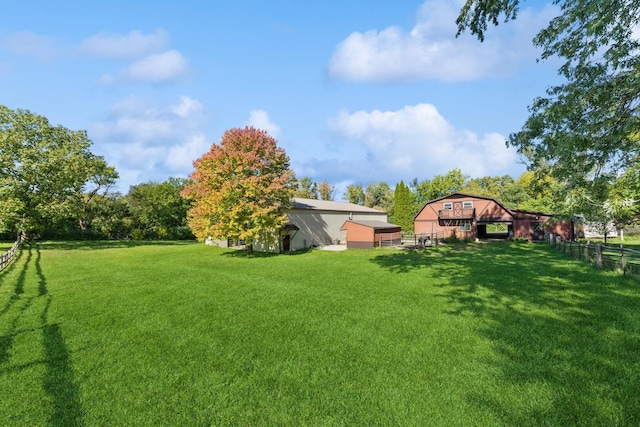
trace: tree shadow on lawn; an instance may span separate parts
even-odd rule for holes
[[[155,240],[151,241],[129,240],[79,240],[75,241],[38,241],[33,244],[44,250],[48,250],[52,249],[59,250],[89,250],[112,249],[120,249],[133,248],[145,246],[177,246],[194,244],[198,243],[190,240],[171,241]]]
[[[52,300],[47,287],[47,280],[42,269],[40,248],[36,247],[35,261],[33,261],[33,246],[28,246],[28,250],[23,248],[13,261],[11,268],[5,269],[0,275],[2,281],[6,280],[7,275],[21,263],[21,269],[13,293],[0,313],[0,320],[9,327],[4,334],[0,336],[0,375],[6,371],[21,371],[37,365],[45,365],[45,374],[43,380],[43,388],[51,400],[53,407],[48,422],[54,426],[82,425],[83,421],[78,388],[75,382],[71,358],[59,324],[49,322],[49,310]],[[11,355],[16,336],[38,330],[42,330],[42,342],[44,353],[44,359],[29,362],[25,364],[8,367],[4,366],[14,357],[20,358],[19,354]],[[36,320],[41,326],[35,329],[21,330],[19,325],[23,323],[29,324]],[[33,309],[39,302],[45,304],[39,319],[32,314]],[[36,280],[29,276],[29,271],[35,262]],[[21,260],[23,251],[28,251],[25,261]]]
[[[222,255],[227,257],[252,259],[253,258],[269,258],[281,256],[294,256],[306,254],[314,250],[315,249],[309,248],[289,252],[285,253],[277,253],[265,252],[257,251],[249,252],[243,249],[225,249]]]
[[[437,296],[449,301],[448,315],[472,317],[478,335],[490,341],[493,351],[491,356],[479,356],[479,362],[500,373],[495,382],[505,388],[504,393],[519,393],[521,397],[513,398],[500,395],[501,390],[483,393],[475,391],[479,387],[471,387],[467,397],[470,403],[512,425],[550,424],[561,425],[638,425],[640,421],[640,401],[636,398],[640,381],[640,324],[636,316],[640,309],[640,293],[636,282],[598,271],[586,264],[568,258],[543,245],[498,243],[485,246],[471,245],[467,248],[448,248],[430,252],[384,254],[374,258],[373,262],[393,272],[404,273],[415,271],[429,276],[424,285],[437,288]]]

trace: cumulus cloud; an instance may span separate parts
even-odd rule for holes
[[[114,74],[105,74],[100,79],[100,83],[107,85],[118,83],[149,83],[156,84],[176,81],[186,76],[189,70],[188,61],[177,49],[168,49],[170,38],[168,32],[163,29],[157,29],[154,33],[146,34],[139,30],[133,30],[126,34],[110,34],[102,32],[91,36],[82,41],[78,49],[79,53],[84,56],[133,61]]]
[[[261,109],[259,110],[254,110],[250,112],[250,117],[247,124],[254,127],[265,131],[274,138],[278,138],[280,131],[280,127],[274,122],[270,118],[267,112]]]
[[[204,134],[200,132],[201,133],[195,133],[180,143],[172,146],[169,150],[166,165],[170,171],[185,174],[185,171],[191,171],[192,169],[193,161],[200,157],[211,148],[211,143],[207,142]]]
[[[38,34],[28,31],[14,33],[0,39],[0,47],[9,52],[16,55],[32,57],[38,60],[49,60],[54,58],[59,52],[59,41],[55,38],[50,36]]]
[[[176,49],[161,53],[150,55],[133,63],[114,76],[110,75],[106,75],[101,78],[102,83],[109,84],[119,82],[135,82],[164,83],[180,79],[188,74],[188,67],[186,59]]]
[[[132,96],[123,99],[114,104],[108,117],[90,127],[89,134],[100,154],[105,156],[108,162],[115,165],[121,176],[121,183],[123,187],[153,180],[163,180],[170,176],[188,176],[192,170],[192,162],[210,148],[201,129],[204,119],[204,107],[198,100],[185,96],[178,98],[175,102],[165,105],[159,105],[152,99]],[[126,182],[127,178],[135,181]]]
[[[336,152],[336,160],[312,160],[296,165],[297,170],[333,176],[335,180],[355,179],[363,181],[378,180],[382,177],[397,179],[427,178],[437,174],[443,174],[452,169],[458,168],[473,177],[504,174],[515,166],[517,158],[515,150],[506,148],[504,136],[496,133],[478,135],[470,131],[457,129],[446,120],[432,104],[417,104],[395,111],[372,111],[342,112],[328,121],[328,127],[342,143],[341,151],[350,152],[349,157]]]
[[[352,81],[384,81],[433,79],[447,81],[466,81],[510,73],[524,61],[532,61],[537,57],[531,41],[535,33],[559,10],[554,6],[548,6],[538,13],[528,8],[520,12],[516,21],[490,30],[483,44],[468,34],[455,38],[457,29],[455,21],[462,2],[447,0],[427,0],[420,8],[416,25],[408,33],[398,26],[391,26],[386,29],[352,33],[336,47],[329,64],[329,75],[334,79]]]
[[[140,58],[152,53],[157,53],[165,50],[168,45],[169,39],[168,33],[163,29],[157,29],[154,33],[146,34],[138,30],[134,30],[125,35],[110,34],[103,32],[90,36],[81,43],[79,49],[80,53],[89,56],[103,57],[115,59],[131,59]]]

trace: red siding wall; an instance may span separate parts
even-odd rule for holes
[[[342,230],[346,230],[346,234],[347,248],[368,249],[379,246],[381,234],[392,233],[397,233],[399,237],[402,229],[399,227],[381,228],[377,229],[365,225],[348,221],[343,225]]]
[[[414,221],[414,229],[416,234],[422,235],[434,233],[442,233],[443,237],[449,237],[454,234],[461,238],[471,238],[478,237],[478,226],[483,224],[496,223],[508,224],[515,238],[524,238],[530,240],[543,240],[545,232],[561,236],[565,239],[574,239],[574,224],[570,221],[554,221],[551,215],[542,213],[517,210],[508,210],[495,200],[457,193],[447,197],[429,203],[419,212]],[[444,209],[444,203],[450,203],[454,204],[457,202],[473,202],[474,217],[470,219],[462,219],[449,222],[439,218],[439,211]],[[462,231],[460,223],[467,221],[471,224],[471,231]]]
[[[462,238],[472,238],[476,237],[477,221],[492,222],[508,222],[512,220],[510,213],[494,201],[466,195],[453,195],[444,199],[438,200],[426,205],[419,213],[414,220],[414,229],[416,234],[420,234],[443,233],[444,237],[451,237],[454,232],[456,236]],[[448,226],[443,222],[438,219],[439,210],[444,209],[444,203],[454,203],[457,202],[473,202],[473,206],[475,210],[475,219],[471,220],[471,231],[462,231],[459,224]]]
[[[374,230],[373,228],[347,221],[343,227],[346,231],[347,248],[355,248],[366,249],[374,247]]]

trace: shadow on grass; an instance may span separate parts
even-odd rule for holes
[[[23,254],[23,250],[19,249],[14,258],[11,262],[4,270],[0,271],[0,289],[7,281],[6,277],[7,278],[20,262],[20,260]]]
[[[122,249],[139,247],[144,246],[173,246],[194,244],[198,242],[185,240],[179,241],[165,241],[159,240],[155,241],[121,240],[80,240],[78,241],[48,241],[38,242],[37,245],[43,250],[55,249],[56,250],[89,250],[112,249]]]
[[[45,366],[45,375],[43,379],[43,389],[49,396],[53,404],[49,422],[51,426],[71,426],[83,424],[78,388],[75,383],[71,358],[58,323],[49,323],[49,310],[52,299],[47,287],[47,281],[42,268],[40,246],[33,246],[28,247],[26,259],[22,260],[22,251],[15,258],[10,268],[4,270],[0,275],[3,281],[18,265],[22,265],[13,293],[0,313],[0,320],[9,327],[5,334],[0,337],[0,373],[10,370],[14,371],[28,369],[39,364]],[[13,356],[20,360],[19,350],[13,348],[16,337],[25,332],[18,329],[21,322],[32,323],[32,308],[37,301],[43,301],[43,297],[47,299],[39,319],[41,325],[44,360],[14,366],[7,370],[5,366]],[[32,263],[35,263],[36,281],[29,274]],[[36,254],[34,262],[33,257],[34,247]],[[34,293],[37,284],[37,295]]]
[[[252,259],[253,258],[269,258],[281,256],[294,256],[306,254],[314,250],[315,249],[309,248],[289,252],[280,254],[278,253],[272,253],[255,251],[251,252],[251,253],[243,249],[227,249],[222,255],[227,257]]]
[[[26,275],[26,270],[27,266],[25,264],[19,276],[18,280],[14,286],[14,292],[9,298],[7,302],[0,312],[0,316],[4,315],[19,298],[20,293],[22,293],[24,289],[24,282]],[[17,265],[19,265],[23,254],[22,250],[20,250],[10,265],[4,270],[0,274],[0,287],[8,280],[6,278],[15,270]]]
[[[640,401],[636,398],[640,379],[640,322],[637,314],[640,310],[640,293],[636,282],[597,271],[590,266],[568,258],[544,245],[495,243],[483,246],[469,245],[465,248],[440,248],[436,251],[384,254],[371,259],[375,264],[400,274],[416,271],[436,279],[428,282],[434,286],[437,296],[448,301],[447,314],[472,318],[478,335],[491,343],[494,352],[479,362],[499,372],[498,383],[527,397],[511,399],[498,393],[468,392],[467,400],[483,411],[489,410],[508,425],[638,425],[640,421]]]
[[[53,411],[50,417],[50,423],[54,426],[71,426],[82,425],[82,412],[79,397],[79,390],[75,382],[70,355],[63,337],[59,324],[49,324],[47,318],[51,300],[49,296],[42,316],[43,328],[43,341],[45,349],[46,370],[43,382],[43,388],[53,402]]]

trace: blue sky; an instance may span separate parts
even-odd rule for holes
[[[456,39],[455,19],[462,2],[457,0],[270,1],[237,0],[233,2],[112,0],[108,2],[67,1],[38,1],[5,3],[0,24],[0,105],[30,110],[68,128],[87,130],[94,153],[101,155],[121,174],[117,189],[126,194],[130,185],[190,175],[193,161],[218,142],[226,129],[251,125],[267,130],[287,152],[297,176],[333,183],[339,196],[347,184],[385,181],[394,187],[397,182],[428,179],[457,167],[470,177],[511,174],[515,179],[525,170],[514,150],[505,148],[505,137],[521,128],[532,100],[558,79],[554,62],[540,62],[530,40],[559,10],[545,1],[525,1],[516,21],[491,30],[483,44],[468,34]]]

